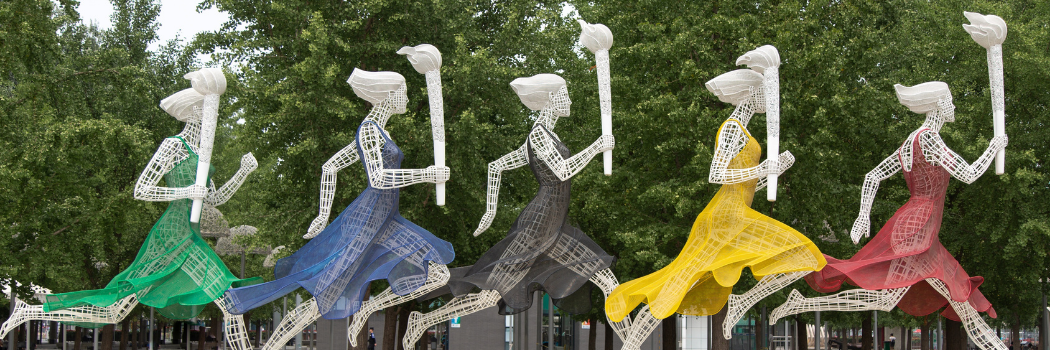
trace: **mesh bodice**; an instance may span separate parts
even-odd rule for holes
[[[183,138],[178,136],[173,136],[172,138],[178,139],[186,149],[189,154],[187,158],[179,162],[169,171],[164,176],[167,187],[176,188],[188,187],[194,184],[196,180],[196,172],[199,157],[189,146]],[[214,172],[214,167],[209,166],[209,182],[211,174]]]
[[[728,123],[737,123],[744,132],[748,139],[746,144],[737,155],[733,157],[727,166],[727,169],[742,169],[751,168],[759,165],[761,161],[761,156],[762,150],[760,144],[755,140],[741,123],[735,119],[728,119],[723,124],[722,128]],[[739,183],[723,185],[719,190],[727,199],[744,202],[749,208],[752,203],[758,179],[754,179]]]
[[[910,192],[912,199],[928,199],[943,204],[944,199],[947,187],[951,177],[950,173],[943,167],[928,162],[923,154],[919,139],[920,135],[924,132],[932,132],[925,130],[917,134],[915,138],[910,141],[912,149],[912,162],[911,171],[902,171]]]
[[[372,123],[377,127],[385,140],[382,151],[383,165],[384,169],[399,169],[404,156],[404,154],[400,148],[389,137],[383,129],[378,127],[378,125],[371,121],[367,121],[364,123]],[[360,142],[357,142],[357,149],[360,159],[366,159],[363,149],[361,149]],[[368,186],[371,187],[371,174],[368,173],[366,168],[366,175],[369,179]]]

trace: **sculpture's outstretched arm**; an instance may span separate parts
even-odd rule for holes
[[[481,220],[478,227],[474,233],[475,237],[487,230],[490,226],[497,212],[498,195],[501,182],[501,172],[518,168],[528,164],[526,145],[523,145],[517,149],[490,163],[488,169],[488,183],[487,192],[486,211]]]
[[[861,237],[870,235],[870,213],[874,199],[881,181],[885,180],[900,171],[902,166],[899,157],[901,150],[899,149],[884,160],[866,175],[862,190],[860,210],[858,216],[851,230],[851,237],[855,244],[858,243]]]
[[[450,172],[448,167],[432,166],[425,169],[384,169],[381,149],[385,142],[382,130],[374,124],[369,123],[363,126],[360,132],[359,141],[364,154],[365,167],[372,187],[383,189],[399,188],[420,183],[442,183],[448,181]]]
[[[709,182],[719,184],[735,184],[766,177],[768,170],[768,159],[757,166],[743,169],[728,169],[729,162],[745,147],[749,140],[748,136],[740,125],[735,122],[728,122],[722,128],[718,138],[717,144],[710,169]],[[779,171],[783,172],[793,164],[794,159],[790,152],[785,152],[780,155],[781,164]]]
[[[327,225],[333,200],[337,182],[337,172],[355,163],[359,160],[355,142],[346,146],[330,158],[322,167],[322,173],[320,190],[319,213],[310,226],[307,233],[304,238],[309,239],[314,237],[322,231]]]
[[[549,133],[540,128],[534,128],[530,134],[529,139],[539,159],[549,165],[558,178],[563,181],[568,180],[584,168],[594,156],[607,150],[612,150],[615,146],[615,138],[611,135],[603,135],[584,150],[566,159],[556,150],[554,141]]]
[[[928,162],[934,162],[945,168],[954,177],[968,184],[972,183],[982,175],[988,168],[998,152],[1004,149],[1008,143],[1008,139],[1006,135],[997,136],[992,139],[988,147],[973,165],[967,163],[962,157],[950,149],[944,144],[938,133],[934,132],[924,132],[920,134],[920,142],[923,148],[923,152]]]
[[[214,189],[214,183],[213,183],[208,195],[204,200],[206,204],[213,206],[218,206],[223,204],[228,201],[244,182],[249,174],[257,168],[258,164],[252,153],[249,152],[242,157],[241,166],[237,173],[225,183],[222,187],[217,190]]]
[[[134,198],[146,201],[172,201],[180,199],[204,197],[207,191],[205,187],[194,185],[182,188],[165,187],[157,186],[163,176],[175,166],[178,162],[188,158],[189,154],[180,140],[173,138],[166,138],[162,143],[138,179],[134,191]]]

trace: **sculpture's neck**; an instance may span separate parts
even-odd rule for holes
[[[934,131],[939,132],[945,122],[938,115],[938,111],[934,110],[927,113],[926,115],[926,119],[923,124],[922,128],[930,129]]]
[[[553,130],[559,118],[554,112],[552,108],[545,108],[540,111],[539,116],[536,120],[535,124],[540,124],[549,130]]]
[[[195,148],[199,147],[201,135],[201,121],[199,113],[197,119],[186,123],[183,130],[175,136],[183,138],[186,142],[188,144]]]
[[[380,128],[385,130],[385,126],[393,113],[393,109],[389,102],[391,100],[387,99],[382,101],[373,108],[365,119],[367,121],[372,121],[379,125]]]

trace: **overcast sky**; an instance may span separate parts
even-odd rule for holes
[[[227,14],[214,9],[209,9],[201,13],[196,13],[196,5],[200,2],[195,0],[160,0],[161,10],[158,20],[160,27],[158,31],[159,40],[150,45],[150,49],[156,49],[160,44],[178,36],[184,40],[189,40],[198,32],[216,30],[229,18]],[[80,4],[77,9],[84,23],[93,22],[98,24],[100,28],[106,29],[111,27],[110,16],[114,9],[108,0],[80,0]]]

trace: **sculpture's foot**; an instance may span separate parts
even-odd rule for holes
[[[5,338],[10,331],[15,329],[25,322],[27,319],[25,316],[31,306],[19,299],[18,298],[14,309],[7,321],[0,326],[0,338]]]
[[[424,323],[424,315],[418,311],[412,311],[409,316],[407,326],[404,334],[403,343],[404,349],[411,349],[415,348],[415,344],[422,336],[428,327]]]
[[[782,318],[795,313],[795,309],[803,304],[803,303],[806,298],[796,290],[792,290],[789,294],[786,302],[774,309],[769,316],[769,324],[774,325]]]

